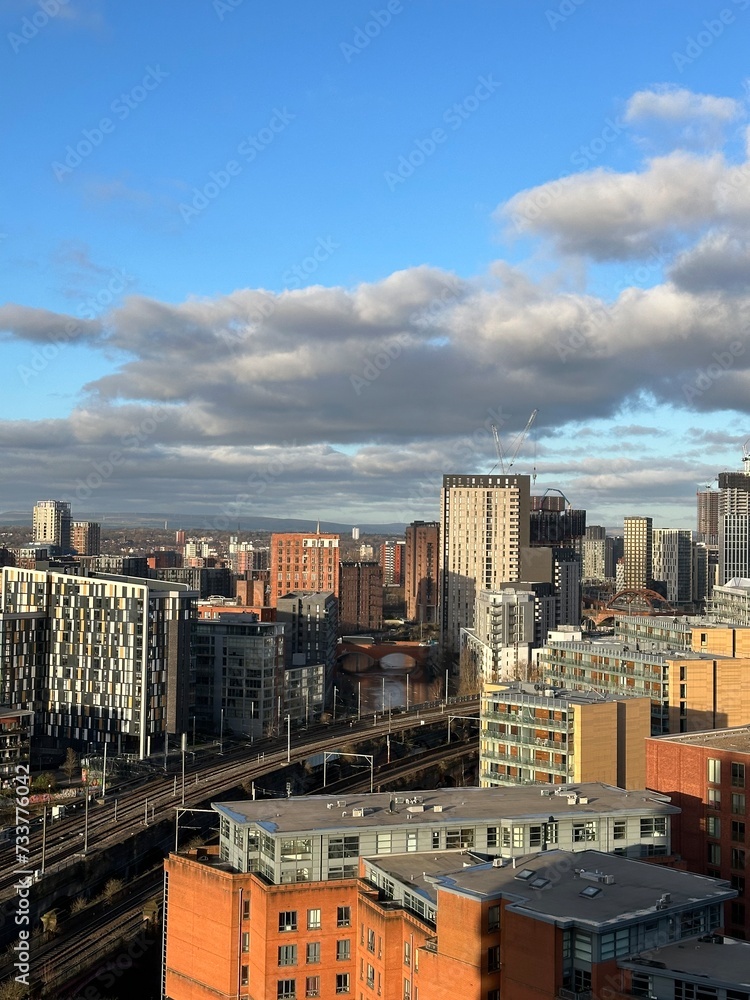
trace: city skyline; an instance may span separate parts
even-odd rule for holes
[[[651,515],[655,527],[695,528],[698,485],[739,466],[748,436],[748,85],[743,42],[748,0],[733,0],[715,15],[695,0],[646,8],[524,2],[489,10],[438,0],[428,12],[407,0],[376,4],[336,0],[322,12],[262,3],[207,1],[179,17],[136,0],[124,10],[89,0],[8,0],[0,16],[19,105],[4,117],[8,145],[21,153],[7,164],[8,185],[17,193],[0,220],[8,302],[0,308],[0,347],[7,375],[0,417],[4,510],[28,507],[44,495],[70,499],[80,518],[125,511],[237,520],[263,515],[372,523],[436,519],[443,474],[489,474],[496,462],[491,424],[497,425],[507,453],[533,407],[540,410],[512,472],[538,475],[532,493],[558,487],[595,522],[614,527],[627,515]]]

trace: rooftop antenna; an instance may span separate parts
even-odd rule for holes
[[[750,475],[750,438],[745,440],[743,447],[743,456],[742,460],[743,464],[743,471],[746,475]]]

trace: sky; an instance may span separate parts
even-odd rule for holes
[[[533,491],[559,490],[593,522],[616,526],[628,514],[651,514],[657,527],[695,527],[695,490],[740,464],[750,433],[750,86],[746,60],[750,0],[609,0],[326,0],[316,5],[294,0],[5,0],[0,8],[2,133],[0,360],[0,511],[27,509],[39,498],[69,499],[78,518],[118,511],[200,516],[216,528],[257,515],[374,523],[438,518],[442,474],[508,470],[535,476]],[[505,465],[498,465],[492,426],[497,426]]]

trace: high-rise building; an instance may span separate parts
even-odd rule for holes
[[[718,546],[719,526],[719,491],[708,488],[697,492],[697,524],[698,540],[712,546]]]
[[[666,583],[666,599],[673,605],[687,604],[693,600],[692,569],[693,565],[692,531],[683,529],[653,529],[653,561],[652,566],[653,580]]]
[[[308,664],[323,664],[328,678],[332,675],[335,663],[338,625],[338,602],[332,593],[312,593],[300,591],[287,594],[277,601],[276,621],[285,625],[285,664],[286,668]]]
[[[624,518],[624,586],[628,589],[642,589],[650,587],[653,577],[653,529],[652,518],[641,516],[630,516]]]
[[[718,585],[723,585],[734,578],[750,578],[750,460],[746,454],[744,458],[744,472],[724,472],[719,474],[719,510],[718,514],[719,552]]]
[[[537,596],[532,589],[520,583],[504,585],[499,592],[480,590],[475,607],[475,623],[473,629],[464,629],[461,633],[461,656],[468,659],[476,672],[476,676],[486,683],[526,676],[536,638]]]
[[[384,586],[394,586],[398,587],[404,585],[404,552],[405,542],[401,540],[389,540],[382,543],[380,549],[380,561]]]
[[[473,628],[475,601],[481,590],[497,591],[502,584],[521,580],[521,550],[529,546],[530,521],[529,516],[530,477],[526,475],[466,475],[444,475],[441,496],[441,521],[440,610],[442,639],[458,652],[461,628]]]
[[[437,623],[439,570],[439,534],[440,526],[438,522],[415,521],[406,528],[404,557],[405,563],[404,577],[406,613],[408,619],[422,623]]]
[[[33,509],[33,539],[35,543],[42,543],[63,553],[69,553],[71,546],[71,506],[69,502],[55,500],[37,501]]]
[[[99,523],[91,521],[71,521],[71,545],[74,552],[80,556],[99,556],[101,547],[101,527]]]
[[[697,604],[701,604],[709,598],[711,590],[710,577],[710,555],[708,545],[702,542],[692,542],[692,601]]]
[[[257,621],[252,614],[219,614],[216,619],[197,621],[193,628],[194,713],[200,727],[219,734],[223,717],[224,734],[229,732],[260,738],[273,726],[280,723],[278,698],[282,695],[284,675],[284,627],[280,624]]]
[[[293,591],[330,592],[339,597],[339,535],[316,532],[272,533],[271,538],[270,565],[270,606],[276,607],[278,598]]]
[[[376,561],[341,561],[340,568],[339,604],[340,631],[344,633],[382,629],[383,617],[383,587],[381,565]]]
[[[144,758],[151,752],[151,739],[188,731],[191,631],[196,594],[187,587],[150,580],[105,575],[81,577],[61,572],[3,568],[1,604],[6,631],[14,615],[21,635],[23,619],[30,639],[39,633],[41,613],[46,633],[44,653],[33,661],[41,676],[30,682],[30,690],[40,691],[42,704],[34,731],[54,740],[72,742],[82,746],[113,741]],[[19,685],[18,671],[29,671],[29,653],[20,641],[11,646],[13,659],[8,663],[7,647],[1,650],[3,673],[9,672],[11,688]]]

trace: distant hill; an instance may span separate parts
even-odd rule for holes
[[[212,514],[183,516],[148,513],[85,513],[73,511],[73,516],[81,519],[98,521],[108,527],[161,527],[167,522],[169,529],[204,530],[218,530],[212,527],[217,516]],[[315,531],[318,521],[308,518],[279,518],[259,516],[244,516],[231,521],[225,530],[256,531]],[[391,523],[360,523],[356,525],[363,534],[403,535],[406,523],[395,522]],[[31,525],[31,515],[29,510],[0,511],[0,525]],[[320,531],[344,534],[351,533],[352,523],[331,522],[320,520]]]

